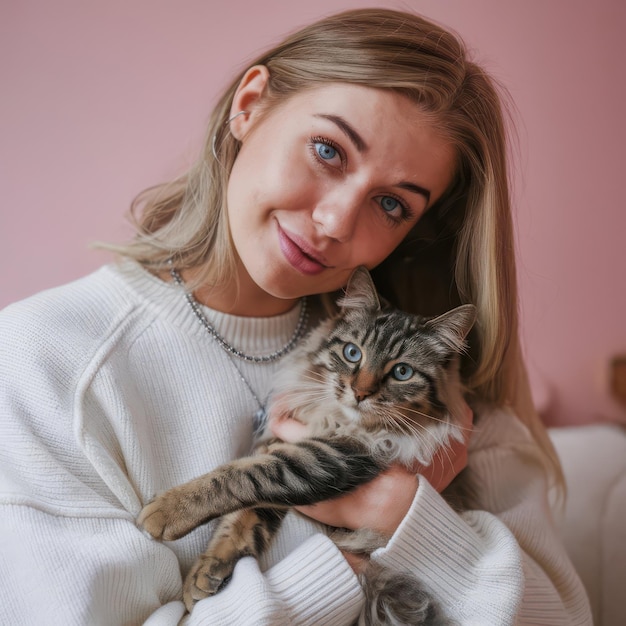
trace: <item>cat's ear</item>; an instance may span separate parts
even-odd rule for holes
[[[343,309],[357,309],[380,310],[381,307],[379,297],[372,279],[368,270],[363,266],[359,266],[354,270],[349,279],[344,294],[336,303]]]
[[[436,317],[426,321],[425,326],[435,331],[448,346],[453,350],[459,352],[465,349],[465,339],[472,327],[476,319],[476,307],[471,304],[464,304]]]

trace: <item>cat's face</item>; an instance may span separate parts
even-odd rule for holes
[[[409,435],[411,440],[429,440],[436,443],[446,439],[456,415],[462,416],[464,404],[458,369],[459,357],[465,347],[465,338],[475,319],[475,308],[471,305],[464,305],[435,318],[426,318],[393,309],[382,308],[368,272],[364,269],[356,271],[348,285],[345,297],[340,300],[340,313],[332,320],[328,320],[311,333],[301,350],[294,351],[277,381],[277,395],[299,420],[325,431],[340,427],[357,426],[371,433],[392,433],[396,435]],[[442,432],[442,437],[433,437],[433,432]]]
[[[365,429],[413,432],[431,419],[443,419],[446,414],[445,386],[451,383],[448,370],[456,365],[453,352],[441,339],[435,331],[427,326],[423,319],[396,311],[386,313],[363,310],[350,312],[339,319],[330,336],[323,341],[315,355],[311,355],[317,379],[349,419],[358,421]]]
[[[332,402],[350,420],[368,429],[415,434],[429,422],[450,419],[451,404],[460,398],[458,371],[459,356],[465,347],[465,338],[475,319],[475,308],[471,305],[464,305],[436,318],[430,319],[393,309],[383,309],[368,271],[359,268],[352,276],[341,304],[341,311],[334,323],[320,332],[308,354],[310,361],[310,376],[307,384],[324,390],[323,396]]]

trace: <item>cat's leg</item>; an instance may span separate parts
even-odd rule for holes
[[[230,512],[256,506],[290,506],[310,504],[341,495],[373,479],[383,468],[371,455],[367,446],[354,438],[338,437],[325,439],[309,439],[294,443],[276,443],[268,447],[269,453],[239,459],[218,468],[212,472],[163,493],[145,507],[137,522],[155,538],[175,541],[201,524]]]
[[[257,558],[266,551],[279,528],[288,509],[257,508],[239,511],[229,514],[220,519],[206,550],[196,561],[189,572],[184,582],[183,597],[187,610],[191,611],[195,602],[218,592],[231,575],[238,560],[246,555]]]

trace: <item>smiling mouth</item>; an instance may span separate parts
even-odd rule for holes
[[[292,234],[288,234],[277,224],[280,249],[284,256],[291,266],[301,273],[309,276],[316,275],[320,273],[329,267],[326,263],[326,260],[314,251],[303,241],[298,237]]]

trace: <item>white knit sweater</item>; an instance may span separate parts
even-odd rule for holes
[[[256,402],[229,359],[191,313],[179,287],[161,282],[131,261],[109,266],[79,281],[10,306],[0,313],[0,623],[15,625],[177,624],[185,612],[181,599],[182,578],[211,533],[210,523],[178,541],[160,544],[140,531],[134,522],[143,505],[158,492],[193,478],[228,460],[249,452]],[[456,514],[422,478],[412,508],[386,548],[374,556],[397,570],[409,570],[425,581],[452,617],[462,624],[590,625],[586,597],[553,529],[537,449],[525,428],[506,410],[495,410],[485,417],[472,440],[470,464],[480,480],[484,510]],[[217,595],[199,602],[187,620],[188,624],[227,625],[349,625],[358,614],[363,595],[351,569],[318,525],[296,514],[289,514],[269,554],[259,566],[250,556],[240,561],[228,586]],[[271,352],[288,342],[300,311],[273,318],[238,318],[207,310],[207,314],[227,339],[249,353]],[[270,389],[273,366],[237,362],[258,396],[264,399]]]

